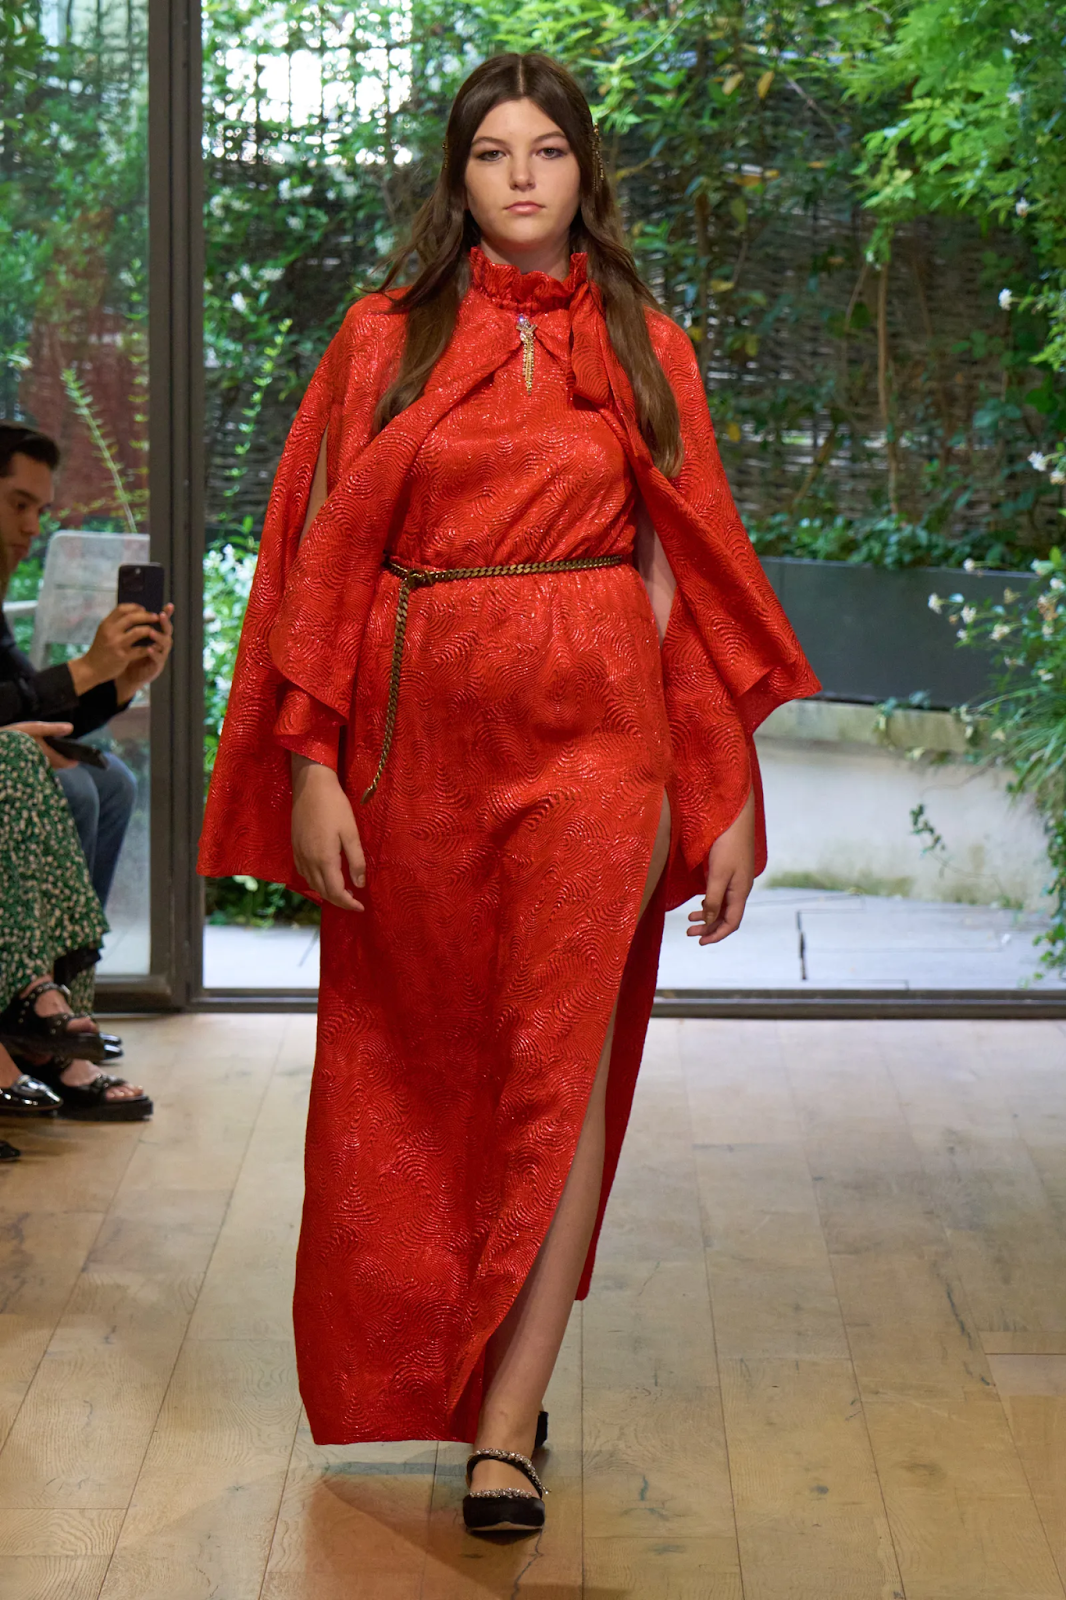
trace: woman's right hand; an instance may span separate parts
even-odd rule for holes
[[[360,888],[365,884],[366,863],[352,807],[334,770],[293,753],[291,758],[293,786],[292,843],[296,867],[313,891],[328,902],[342,909],[362,911],[364,907],[344,886],[343,864],[346,859],[353,883]]]

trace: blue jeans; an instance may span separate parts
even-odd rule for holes
[[[98,768],[80,763],[76,766],[57,770],[55,774],[66,796],[89,868],[92,884],[102,906],[106,905],[123,839],[129,823],[136,795],[136,778],[117,757],[110,753],[105,756],[106,768]]]

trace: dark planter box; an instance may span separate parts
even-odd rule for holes
[[[1034,580],[1031,572],[968,573],[954,568],[917,568],[891,570],[853,563],[767,557],[761,562],[822,685],[824,698],[873,703],[925,693],[931,707],[942,708],[982,701],[992,693],[993,659],[985,650],[960,646],[945,611],[939,615],[928,607],[929,595],[962,594],[965,603],[999,602],[1005,588],[1022,591]]]

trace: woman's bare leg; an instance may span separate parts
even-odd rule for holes
[[[601,1193],[605,1143],[605,1109],[607,1082],[617,1003],[612,1013],[574,1160],[548,1233],[513,1307],[487,1345],[484,1395],[475,1445],[479,1448],[491,1447],[531,1454],[538,1411],[564,1335],[592,1235]],[[664,794],[659,824],[639,912],[642,916],[663,871],[669,851],[670,809]],[[475,1467],[473,1487],[481,1490],[529,1486],[523,1474],[505,1464],[489,1460]]]

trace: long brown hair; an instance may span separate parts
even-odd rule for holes
[[[575,78],[557,62],[539,52],[493,56],[478,66],[459,89],[449,116],[444,159],[434,190],[413,221],[410,238],[394,257],[381,288],[390,289],[413,254],[421,264],[416,278],[395,297],[395,309],[407,316],[406,338],[399,371],[377,406],[374,425],[379,429],[417,399],[452,337],[461,299],[468,282],[467,253],[480,234],[465,204],[465,174],[472,142],[486,115],[499,103],[528,98],[563,131],[579,164],[580,205],[571,227],[570,250],[587,252],[587,275],[601,290],[610,342],[632,386],[640,429],[660,470],[670,477],[681,468],[682,450],[679,414],[674,394],[652,346],[643,309],[657,301],[641,279],[625,242],[620,214],[599,153],[598,138],[588,103]]]

